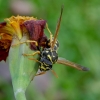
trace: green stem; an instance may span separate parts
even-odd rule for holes
[[[16,100],[26,100],[25,93],[23,91],[19,90],[19,92],[18,90],[16,95],[15,93],[15,96]]]
[[[27,88],[31,81],[34,77],[35,76],[38,69],[38,63],[37,63],[33,61],[28,59],[29,58],[33,58],[33,56],[26,57],[21,54],[31,54],[35,52],[31,50],[30,51],[29,42],[28,44],[24,43],[22,44],[20,44],[10,48],[9,55],[9,65],[12,81],[12,83],[13,87],[16,100],[26,100],[25,96],[25,92]],[[14,40],[13,38],[12,45],[17,44],[20,42],[22,42],[27,40],[27,36],[23,36],[23,38],[19,41],[16,37]]]

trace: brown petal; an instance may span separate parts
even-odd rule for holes
[[[37,41],[38,45],[40,46],[44,46],[40,44],[42,44],[42,42],[46,42],[47,40],[47,38],[44,33],[44,29],[46,24],[46,21],[44,20],[32,20],[24,22],[24,24],[29,33],[29,39],[32,40]],[[31,43],[31,48],[32,50],[36,50],[37,48],[34,43]]]
[[[8,55],[9,50],[11,43],[12,40],[12,36],[8,34],[2,33],[0,33],[0,61],[4,60],[5,62]]]

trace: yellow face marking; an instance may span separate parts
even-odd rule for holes
[[[51,62],[53,63],[51,58],[50,55],[47,55]]]

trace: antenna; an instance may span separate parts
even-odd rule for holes
[[[60,16],[58,22],[58,24],[57,24],[55,33],[53,42],[52,43],[52,48],[51,46],[52,50],[56,41],[56,37],[57,38],[60,27],[61,20],[63,11],[63,6],[62,4]]]

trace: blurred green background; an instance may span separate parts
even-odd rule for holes
[[[64,4],[64,10],[61,25],[59,34],[58,39],[60,43],[59,52],[58,50],[59,55],[69,60],[80,64],[88,67],[91,70],[88,72],[82,72],[67,66],[56,64],[52,67],[60,78],[56,78],[50,71],[48,72],[44,75],[36,77],[35,78],[29,86],[26,92],[27,100],[100,100],[100,0],[47,0],[4,0],[0,0],[0,21],[1,23],[4,19],[13,15],[25,15],[32,16],[36,17],[40,19],[41,18],[47,20],[47,22],[52,33],[56,32],[55,31],[56,26],[58,18],[59,18],[61,5]],[[8,66],[3,62],[1,62],[0,67],[0,100],[15,100],[10,77]],[[49,36],[48,32],[46,30],[45,33]]]

